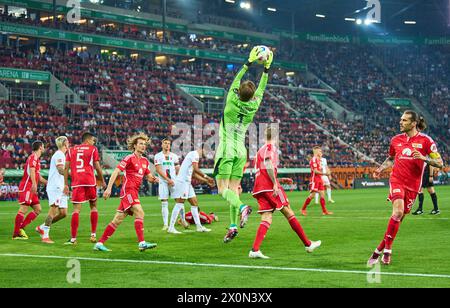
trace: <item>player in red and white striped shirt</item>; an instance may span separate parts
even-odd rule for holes
[[[40,174],[40,158],[45,150],[44,144],[40,141],[35,141],[32,145],[32,153],[27,160],[24,170],[24,174],[19,186],[19,200],[20,208],[16,217],[14,230],[13,239],[27,240],[28,238],[24,230],[31,222],[35,220],[40,213],[41,209],[38,193],[38,184],[41,183],[47,186],[47,181]],[[30,206],[34,210],[24,218]]]
[[[266,131],[266,144],[258,151],[255,163],[256,172],[253,193],[253,197],[257,199],[259,206],[259,212],[261,215],[261,223],[258,229],[252,249],[249,253],[249,258],[259,258],[268,259],[260,250],[260,246],[272,222],[273,213],[277,210],[281,212],[287,219],[291,227],[296,233],[305,246],[307,252],[311,253],[321,245],[321,241],[313,242],[308,239],[294,213],[290,207],[289,201],[284,190],[281,186],[277,178],[278,158],[278,150],[276,146],[278,141],[278,131],[270,126]]]
[[[103,251],[110,251],[103,245],[113,234],[118,227],[128,215],[135,216],[135,229],[139,243],[138,247],[140,251],[155,248],[156,244],[144,242],[144,213],[139,198],[139,189],[145,176],[150,183],[158,183],[159,179],[152,175],[149,169],[150,162],[144,156],[150,138],[146,135],[142,133],[131,137],[127,141],[128,149],[134,152],[134,153],[125,157],[112,174],[107,187],[103,195],[105,200],[109,198],[111,194],[113,184],[121,172],[124,172],[124,181],[120,194],[121,202],[114,218],[105,230],[103,235],[99,241],[94,247],[94,250]]]
[[[71,221],[71,239],[65,244],[73,246],[76,242],[79,224],[79,216],[83,204],[89,201],[91,210],[91,242],[96,243],[96,232],[98,221],[97,198],[97,183],[94,171],[94,168],[97,173],[97,178],[105,189],[106,185],[103,177],[98,149],[95,147],[96,137],[91,133],[87,132],[82,135],[82,144],[73,147],[68,150],[66,156],[65,172],[64,176],[65,182],[64,194],[69,195],[68,178],[70,169],[71,173],[72,201],[74,208]]]

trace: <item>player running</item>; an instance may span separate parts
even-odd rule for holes
[[[197,228],[197,232],[210,232],[211,230],[202,226],[199,215],[198,201],[193,187],[191,183],[193,177],[204,183],[206,183],[211,187],[215,187],[214,179],[204,174],[199,167],[199,161],[203,151],[200,148],[196,151],[192,151],[187,154],[182,163],[178,174],[175,180],[175,183],[173,197],[176,202],[176,204],[172,212],[170,224],[168,229],[168,233],[175,234],[182,234],[174,228],[177,218],[181,211],[184,211],[184,204],[187,199],[191,205],[191,210],[193,218]],[[185,217],[182,214],[182,221]]]
[[[330,175],[322,175],[322,180],[327,193],[328,201],[328,202],[333,203],[335,203],[331,196],[332,189],[331,188],[331,172],[328,166],[326,158],[322,157],[321,162],[322,172]],[[315,195],[315,204],[319,204],[319,194],[318,191]]]
[[[294,213],[290,208],[289,201],[284,190],[281,186],[277,178],[278,171],[277,170],[279,161],[277,144],[278,142],[278,131],[269,127],[266,131],[266,144],[258,151],[255,162],[255,182],[253,192],[253,197],[257,199],[259,206],[259,212],[261,215],[261,223],[258,229],[252,249],[249,253],[249,258],[258,258],[267,259],[270,257],[264,256],[260,250],[261,244],[268,231],[272,222],[273,213],[277,210],[281,212],[286,218],[291,226],[305,246],[307,252],[311,253],[321,245],[321,241],[313,242],[308,239]]]
[[[220,140],[215,159],[214,176],[217,180],[218,192],[230,205],[230,224],[229,229],[224,238],[224,242],[228,243],[238,235],[237,227],[239,216],[241,213],[240,228],[244,227],[251,212],[251,208],[243,203],[240,199],[238,192],[238,188],[242,179],[244,167],[247,161],[247,150],[245,146],[245,138],[248,128],[253,121],[255,115],[262,101],[269,77],[268,73],[273,60],[273,54],[271,51],[269,58],[264,64],[264,71],[257,89],[253,82],[248,80],[241,83],[241,80],[253,62],[258,58],[259,48],[255,47],[251,52],[248,61],[240,70],[234,80],[229,90],[224,111],[220,125],[219,136]]]
[[[98,221],[97,198],[97,183],[94,171],[94,168],[97,173],[97,179],[101,182],[103,187],[106,187],[100,163],[99,151],[95,145],[96,141],[96,137],[91,133],[87,132],[82,135],[82,144],[73,147],[68,150],[66,156],[66,161],[64,178],[65,182],[64,194],[69,195],[69,190],[68,186],[69,168],[71,171],[71,186],[73,190],[72,195],[72,201],[74,209],[71,221],[71,239],[65,245],[73,245],[77,243],[77,236],[79,224],[79,216],[83,204],[89,201],[91,210],[90,216],[91,224],[91,233],[90,242],[96,243],[96,232]]]
[[[174,180],[179,170],[180,166],[179,159],[177,155],[171,152],[171,140],[167,138],[162,141],[162,151],[155,155],[154,160],[156,171],[158,175],[159,179],[159,187],[158,191],[159,195],[159,200],[161,200],[163,221],[164,225],[162,231],[168,231],[169,215],[169,202],[168,204],[169,196],[173,196],[173,188],[175,184]],[[181,214],[184,216],[184,213]]]
[[[50,239],[49,234],[51,225],[63,219],[67,216],[68,200],[68,195],[64,194],[64,173],[66,157],[66,153],[69,148],[69,140],[64,136],[59,136],[55,142],[58,149],[51,158],[48,182],[47,187],[47,192],[50,208],[45,223],[37,227],[36,230],[41,236],[43,243],[51,244],[55,243]]]
[[[103,245],[114,233],[118,227],[128,215],[135,216],[135,229],[138,239],[138,250],[143,251],[155,248],[157,244],[145,242],[144,235],[144,213],[139,198],[139,189],[145,176],[150,183],[157,183],[158,179],[152,175],[149,169],[150,163],[144,156],[148,144],[150,139],[147,135],[141,133],[128,138],[127,143],[128,149],[134,153],[124,158],[114,171],[110,179],[107,187],[103,195],[105,201],[111,196],[112,186],[121,172],[124,172],[124,176],[125,180],[122,186],[120,196],[121,201],[119,207],[115,216],[107,227],[98,243],[94,246],[94,250],[103,251],[111,251]]]
[[[332,215],[334,212],[329,212],[326,208],[325,196],[324,189],[324,185],[323,181],[322,176],[330,176],[329,169],[325,172],[323,170],[321,164],[321,160],[323,155],[322,150],[320,146],[314,146],[313,149],[313,157],[310,162],[311,173],[310,186],[310,194],[305,201],[301,211],[303,216],[307,216],[307,210],[306,212],[307,207],[313,199],[315,194],[319,192],[320,198],[320,202],[322,209],[323,215]]]
[[[45,150],[43,142],[39,141],[35,141],[32,145],[32,153],[28,158],[24,170],[24,174],[19,186],[19,201],[20,207],[17,215],[15,219],[15,223],[13,236],[13,240],[27,240],[28,237],[24,229],[37,218],[41,211],[41,208],[38,193],[38,184],[41,183],[47,186],[47,181],[40,174],[40,158]],[[34,210],[25,217],[25,216],[30,206]]]
[[[426,124],[424,118],[413,111],[409,110],[402,115],[400,122],[400,130],[402,133],[392,138],[389,150],[389,156],[383,164],[375,171],[373,175],[375,179],[379,179],[381,174],[384,170],[393,166],[393,168],[390,178],[390,194],[389,198],[393,204],[393,214],[389,221],[388,227],[383,239],[372,255],[368,262],[368,266],[372,266],[378,263],[380,255],[383,253],[382,262],[385,266],[391,264],[392,246],[395,239],[401,223],[405,217],[411,210],[421,186],[422,178],[426,164],[438,168],[443,168],[443,163],[441,157],[437,150],[435,142],[428,136],[418,131],[426,129]]]

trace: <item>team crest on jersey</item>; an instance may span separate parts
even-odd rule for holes
[[[423,145],[421,144],[413,143],[412,146],[413,148],[422,149],[423,147]]]
[[[412,150],[408,148],[407,148],[402,151],[402,155],[407,156],[412,156]]]
[[[141,169],[143,168],[139,169],[138,173],[141,175],[143,174],[143,169]]]
[[[431,152],[436,153],[437,152],[437,148],[436,144],[432,144],[431,148]]]

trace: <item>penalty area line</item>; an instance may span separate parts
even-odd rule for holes
[[[263,270],[284,271],[305,272],[328,273],[373,275],[378,274],[388,276],[413,277],[428,278],[437,278],[450,279],[450,275],[440,274],[430,274],[408,273],[386,272],[373,272],[368,269],[367,271],[355,270],[345,270],[323,269],[306,268],[286,267],[261,266],[226,264],[200,263],[167,261],[145,260],[117,259],[98,258],[80,257],[49,256],[41,255],[15,254],[0,254],[0,257],[25,257],[30,258],[51,259],[70,260],[74,259],[84,261],[88,261],[112,263],[148,264],[166,265],[185,266],[219,268],[240,269]]]

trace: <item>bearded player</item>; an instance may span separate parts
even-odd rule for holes
[[[244,167],[247,161],[247,150],[245,146],[245,139],[246,133],[256,114],[262,101],[269,77],[269,71],[273,58],[273,54],[270,50],[268,59],[264,64],[264,71],[257,89],[255,85],[252,81],[245,81],[241,83],[241,79],[248,70],[251,64],[257,60],[262,47],[255,47],[251,52],[248,61],[240,70],[234,80],[229,90],[224,111],[220,125],[219,135],[220,141],[215,157],[214,176],[217,182],[218,192],[230,205],[230,225],[227,233],[224,238],[224,242],[228,243],[238,235],[237,227],[240,214],[240,228],[244,227],[252,210],[240,200],[238,189],[242,180]]]
[[[121,201],[115,217],[107,227],[98,243],[94,246],[94,250],[103,251],[111,251],[103,245],[114,233],[118,227],[124,220],[128,216],[135,216],[135,221],[134,225],[138,240],[138,250],[143,251],[155,248],[157,245],[153,243],[147,243],[144,239],[144,213],[139,198],[139,189],[145,176],[150,183],[159,183],[158,179],[152,175],[149,169],[150,162],[143,156],[146,151],[147,145],[149,142],[149,137],[142,133],[131,137],[127,141],[128,149],[134,153],[124,158],[114,171],[109,181],[108,186],[103,195],[105,201],[111,196],[112,186],[121,172],[124,172],[124,176],[125,180],[121,190],[120,197]]]
[[[290,207],[288,199],[284,190],[281,186],[277,178],[278,158],[278,151],[277,147],[278,133],[276,129],[269,127],[266,131],[266,144],[258,151],[255,162],[256,173],[255,176],[255,182],[253,192],[253,197],[257,199],[259,206],[259,212],[261,215],[261,223],[258,229],[252,249],[249,253],[249,258],[256,258],[269,259],[260,250],[260,246],[272,223],[272,216],[275,211],[280,211],[286,218],[293,229],[305,246],[307,252],[311,253],[321,245],[321,241],[312,242],[308,239],[294,213]]]
[[[79,217],[83,203],[89,202],[91,210],[90,216],[91,222],[91,234],[90,241],[96,243],[96,232],[98,221],[97,198],[97,183],[94,171],[94,168],[97,173],[97,179],[102,183],[102,187],[106,187],[99,161],[100,161],[99,152],[95,145],[96,141],[96,137],[91,133],[87,132],[82,135],[82,144],[73,147],[68,150],[66,156],[66,162],[64,176],[64,194],[68,196],[69,192],[68,179],[70,170],[72,193],[72,201],[74,209],[71,221],[71,238],[65,245],[75,245],[77,242],[77,236],[79,224]]]
[[[330,215],[334,214],[326,209],[325,194],[325,189],[323,181],[322,176],[331,176],[329,170],[322,170],[321,160],[323,155],[322,150],[320,146],[314,146],[313,149],[313,157],[310,162],[311,173],[310,186],[310,194],[305,201],[301,211],[303,216],[307,216],[307,207],[313,199],[316,193],[318,193],[320,197],[320,202],[322,209],[323,215]]]
[[[401,223],[405,217],[410,211],[421,188],[422,177],[427,164],[437,168],[443,168],[443,163],[440,154],[438,153],[436,143],[428,136],[419,132],[426,128],[426,124],[424,118],[413,111],[407,110],[402,116],[400,122],[400,131],[403,133],[392,138],[389,150],[389,156],[383,164],[375,171],[373,175],[375,179],[379,179],[382,172],[388,168],[393,167],[390,179],[390,193],[389,198],[393,205],[393,213],[382,241],[376,249],[368,262],[368,266],[373,266],[379,262],[379,258],[383,253],[382,262],[385,266],[391,264],[392,246],[395,239]]]

